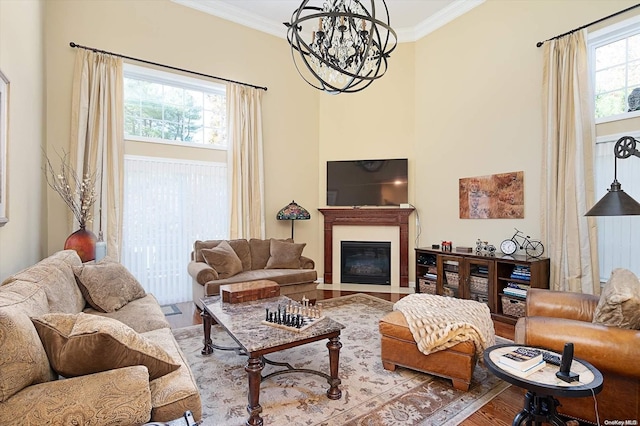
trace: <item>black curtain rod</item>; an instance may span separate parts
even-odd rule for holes
[[[242,85],[264,90],[267,91],[267,87],[264,87],[242,82],[211,75],[189,70],[158,63],[142,59],[132,57],[99,49],[76,44],[76,43],[70,41],[70,46],[73,48],[80,48],[123,58],[139,62],[161,67],[205,77],[218,80]]]
[[[565,36],[606,20],[619,15],[636,8],[640,6],[640,3],[635,5],[628,8],[607,16],[567,32],[556,36],[541,42],[537,42],[536,47],[541,47],[545,43],[552,40],[558,39]]]

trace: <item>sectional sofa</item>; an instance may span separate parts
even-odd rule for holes
[[[73,424],[109,425],[116,424],[140,424],[150,421],[164,422],[181,417],[186,410],[191,410],[197,421],[201,416],[200,395],[191,371],[154,296],[146,293],[122,265],[108,259],[92,264],[83,264],[75,251],[65,249],[6,279],[0,286],[0,407],[0,425]]]

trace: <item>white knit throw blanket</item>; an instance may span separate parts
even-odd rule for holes
[[[470,340],[474,342],[478,356],[482,355],[484,349],[495,344],[495,332],[489,309],[486,304],[476,301],[426,294],[411,294],[404,297],[394,304],[394,310],[398,310],[403,313],[419,349],[423,353],[427,355],[456,345],[461,342]]]

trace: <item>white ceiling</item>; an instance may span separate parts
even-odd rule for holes
[[[286,28],[282,23],[290,22],[292,14],[301,4],[302,0],[171,0],[176,3],[202,11],[282,38],[286,38]],[[484,2],[486,0],[386,0],[389,13],[391,26],[397,33],[399,42],[408,42],[417,40]],[[322,6],[323,0],[310,0],[309,5]],[[370,1],[361,1],[366,6]],[[380,0],[376,0],[376,5],[381,4]]]

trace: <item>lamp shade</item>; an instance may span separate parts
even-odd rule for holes
[[[303,207],[292,201],[291,203],[279,210],[276,216],[277,220],[306,220],[310,219],[310,213]]]
[[[622,190],[616,179],[611,185],[611,189],[608,190],[607,194],[588,211],[585,216],[611,216],[634,215],[640,215],[640,204]]]

